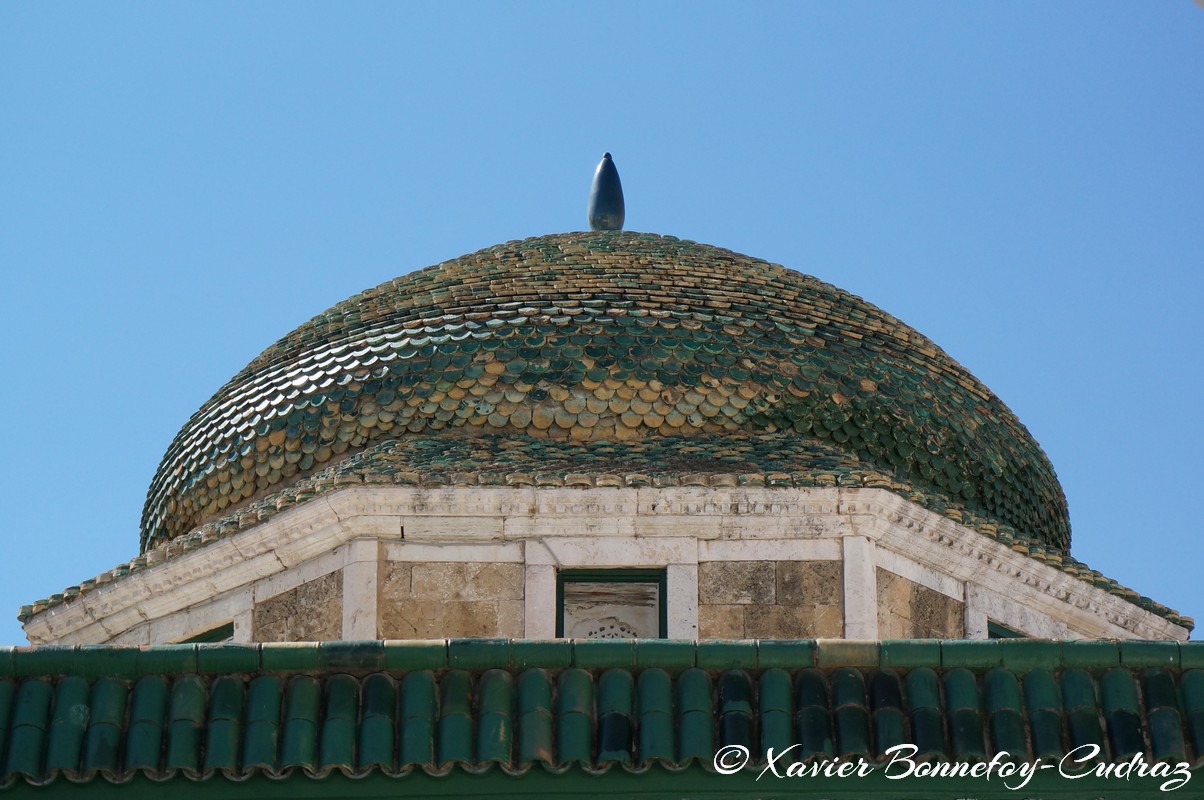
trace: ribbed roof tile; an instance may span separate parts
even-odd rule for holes
[[[719,747],[747,746],[753,767],[765,766],[765,749],[795,748],[793,760],[840,757],[883,764],[894,745],[915,744],[918,758],[980,763],[1005,750],[1014,760],[1055,762],[1075,747],[1098,746],[1102,763],[1169,761],[1200,765],[1204,749],[1204,644],[1167,642],[937,641],[795,641],[745,642],[451,640],[426,642],[338,642],[295,645],[177,645],[143,648],[48,647],[0,651],[0,787],[65,779],[81,790],[93,782],[123,783],[141,777],[156,780],[307,776],[406,777],[496,771],[502,776],[620,771],[644,774],[655,768],[709,770]]]

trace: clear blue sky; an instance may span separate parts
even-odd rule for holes
[[[2,368],[4,581],[0,581],[0,643],[22,642],[16,609],[134,557],[145,489],[172,435],[218,387],[276,338],[344,297],[400,274],[501,241],[583,227],[589,180],[602,151],[613,152],[627,194],[627,229],[676,235],[734,249],[815,275],[869,299],[932,338],[985,382],[1019,415],[1049,454],[1070,498],[1074,555],[1128,585],[1204,622],[1201,521],[1204,258],[1204,9],[1186,0],[1145,2],[634,4],[3,3],[0,7],[0,269],[3,275]]]

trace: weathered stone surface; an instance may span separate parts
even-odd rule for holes
[[[411,596],[412,564],[408,562],[391,562],[385,561],[380,571],[380,594],[378,602],[380,608],[392,601],[407,599]]]
[[[498,563],[442,562],[438,563],[417,563],[412,566],[411,592],[414,597],[440,599],[452,598],[467,599],[519,600],[523,598],[523,566],[519,564]]]
[[[342,613],[343,573],[339,570],[303,584],[254,606],[252,631],[254,640],[260,642],[316,641],[338,640],[342,638]]]
[[[883,639],[900,638],[960,638],[964,636],[964,606],[962,602],[890,572],[879,568],[877,572],[879,634]]]
[[[525,603],[520,600],[502,600],[497,602],[497,636],[509,638],[522,638],[525,634]]]
[[[776,565],[776,603],[785,606],[804,606],[835,605],[839,608],[843,592],[843,569],[840,561],[778,561]]]
[[[844,626],[844,616],[840,607],[833,605],[821,605],[810,608],[813,615],[810,625],[810,632],[808,638],[841,638],[845,635]]]
[[[744,638],[780,638],[787,639],[810,638],[807,608],[774,605],[747,606],[744,610]]]
[[[497,603],[482,601],[412,601],[400,607],[386,609],[382,615],[381,626],[383,638],[398,639],[431,639],[455,637],[497,637],[498,619]]]
[[[775,600],[775,563],[767,561],[733,561],[729,562],[708,562],[699,564],[699,602],[703,604],[773,604]]]
[[[843,636],[843,572],[840,561],[751,561],[747,562],[714,562],[701,564],[699,578],[699,637],[705,639],[736,638],[838,638]]]
[[[727,604],[722,605],[714,604],[704,604],[699,606],[698,621],[698,631],[700,639],[735,639],[744,638],[744,620],[743,611],[746,606]]]
[[[524,573],[522,565],[507,563],[437,562],[422,563],[388,562],[383,571],[379,609],[381,635],[386,638],[415,639],[458,637],[522,637],[524,629]]]

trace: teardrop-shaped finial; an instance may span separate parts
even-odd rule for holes
[[[601,161],[596,170],[590,192],[588,208],[588,220],[592,230],[622,230],[625,213],[621,182],[616,168],[609,153],[604,153]]]

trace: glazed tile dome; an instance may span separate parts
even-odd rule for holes
[[[1047,457],[1017,418],[980,382],[925,337],[867,302],[811,277],[727,250],[668,237],[617,231],[553,235],[503,244],[406,275],[347,299],[275,343],[225,385],[189,420],[171,443],[150,486],[142,520],[143,551],[324,471],[371,469],[377,477],[445,474],[482,483],[515,483],[514,475],[552,475],[556,485],[584,485],[573,476],[619,476],[595,485],[668,483],[686,476],[730,476],[737,484],[878,486],[1013,532],[1015,541],[1065,554],[1070,542],[1065,498]]]

